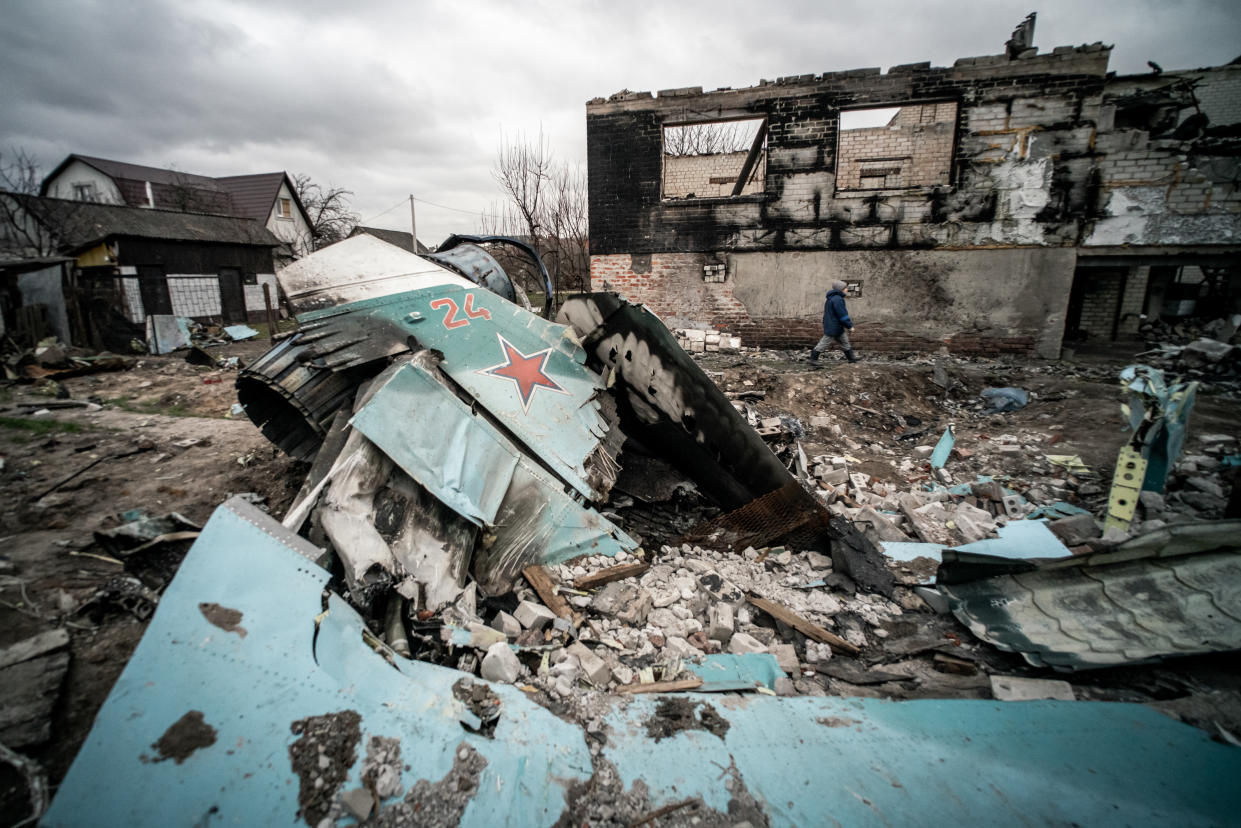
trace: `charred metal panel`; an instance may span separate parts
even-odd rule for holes
[[[679,469],[727,508],[735,508],[793,481],[792,475],[691,357],[682,350],[666,327],[644,307],[630,304],[613,293],[594,293],[565,301],[557,319],[572,325],[590,356],[588,364],[626,393],[617,395],[624,432]]]
[[[353,417],[353,425],[403,470],[436,497],[473,523],[484,526],[493,539],[475,550],[473,571],[481,589],[488,595],[509,588],[523,568],[535,563],[552,564],[580,555],[614,555],[620,549],[635,553],[639,544],[594,510],[581,505],[566,493],[562,484],[519,450],[487,420],[474,414],[454,393],[422,366],[412,362],[398,370]]]

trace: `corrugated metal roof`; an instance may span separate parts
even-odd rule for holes
[[[1127,542],[1110,551],[1039,564],[947,550],[937,578],[938,589],[949,598],[952,612],[980,638],[1004,650],[1020,652],[1030,664],[1066,670],[1089,669],[1154,661],[1165,657],[1241,649],[1241,520],[1169,526]]]
[[[59,234],[65,250],[77,249],[113,237],[132,237],[182,241],[243,244],[270,247],[278,246],[281,242],[261,223],[244,218],[131,207],[28,196],[11,196],[22,200],[32,214],[39,216]]]

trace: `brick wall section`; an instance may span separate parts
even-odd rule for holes
[[[663,196],[665,199],[695,197],[701,198],[730,196],[749,152],[737,152],[706,155],[674,156],[664,155]],[[760,155],[749,181],[742,191],[742,195],[750,195],[761,192],[765,182],[765,156]]]
[[[599,254],[804,249],[844,249],[876,246],[959,246],[1038,242],[1076,244],[1080,220],[1088,202],[1088,176],[1073,164],[1088,149],[1105,82],[1109,50],[1100,45],[1059,51],[1023,60],[964,58],[948,69],[927,64],[786,78],[749,88],[702,93],[700,89],[621,94],[587,103],[589,198],[592,251]],[[905,195],[894,193],[881,204],[869,203],[866,192],[839,194],[836,185],[838,121],[841,109],[906,103],[919,106],[950,102],[958,107],[950,188]],[[766,179],[762,194],[735,198],[670,201],[661,200],[662,126],[688,121],[708,110],[722,119],[766,117],[768,123]],[[1037,167],[1031,174],[1039,190],[1056,189],[1035,221],[1009,211],[1009,202],[997,199],[996,192],[1015,188],[1013,172],[992,168],[992,162]],[[1031,199],[1013,198],[1012,210],[1021,210]],[[1047,97],[1056,102],[1048,108],[1037,103]],[[1007,147],[997,160],[994,145]],[[985,155],[988,164],[973,163]]]
[[[1121,297],[1121,286],[1125,276],[1121,273],[1086,269],[1079,272],[1077,278],[1086,280],[1084,287],[1082,310],[1078,326],[1080,330],[1089,334],[1092,340],[1112,340],[1118,304]]]
[[[816,306],[813,316],[786,318],[753,318],[733,295],[731,277],[718,284],[702,282],[702,266],[715,260],[698,254],[661,254],[633,257],[623,254],[591,257],[591,288],[596,291],[615,291],[631,302],[645,304],[671,327],[693,320],[709,320],[715,328],[741,337],[743,346],[788,349],[810,348],[822,337],[821,308]],[[918,352],[947,347],[951,353],[970,354],[1004,353],[1025,354],[1034,353],[1035,340],[1028,336],[1003,337],[957,334],[934,340],[910,334],[883,324],[868,321],[852,339],[857,349],[891,353]]]
[[[836,185],[838,190],[947,186],[950,182],[952,152],[956,123],[956,103],[904,106],[888,125],[870,128],[843,130],[839,133]],[[876,171],[886,171],[886,175],[875,176]]]
[[[715,257],[701,254],[666,253],[662,254],[631,256],[627,254],[591,257],[591,286],[594,291],[615,291],[629,301],[646,305],[671,327],[684,323],[709,320],[718,329],[750,319],[744,305],[732,295],[731,280],[727,279],[722,283],[708,283],[703,280],[703,265],[719,263]]]
[[[1136,338],[1141,322],[1139,317],[1144,311],[1147,288],[1150,272],[1150,266],[1138,266],[1130,269],[1126,280],[1124,293],[1121,299],[1120,318],[1117,330],[1117,339]]]

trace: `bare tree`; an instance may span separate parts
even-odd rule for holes
[[[73,202],[40,198],[39,193],[43,177],[37,160],[23,149],[0,151],[0,220],[0,252],[10,258],[42,257],[56,255],[66,240],[75,210]]]
[[[347,237],[358,224],[359,216],[349,209],[349,199],[354,195],[353,191],[338,187],[325,189],[305,174],[298,174],[293,177],[294,188],[310,220],[310,237],[308,247],[317,250]]]
[[[716,122],[664,127],[664,155],[675,157],[743,152],[750,149],[762,120],[748,120],[744,121]]]
[[[558,290],[584,290],[589,285],[589,246],[586,177],[581,165],[557,161],[542,131],[533,141],[520,134],[502,143],[492,172],[505,197],[504,202],[492,205],[492,213],[482,216],[481,227],[483,233],[521,237],[539,250]],[[524,275],[525,267],[518,262],[507,260],[501,264],[517,266],[517,275]],[[541,291],[542,286],[535,283],[532,287]]]

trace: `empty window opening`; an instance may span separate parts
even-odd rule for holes
[[[720,198],[761,193],[765,190],[767,124],[765,118],[665,126],[663,132],[663,195],[664,199]]]
[[[282,218],[292,218],[291,199],[287,198],[279,198],[278,203],[278,215]]]
[[[946,186],[950,183],[957,105],[954,101],[901,106],[847,110],[841,112],[837,153],[837,190],[882,190]]]
[[[77,183],[76,181],[72,186],[75,200],[82,201],[96,201],[96,190],[94,182]]]

